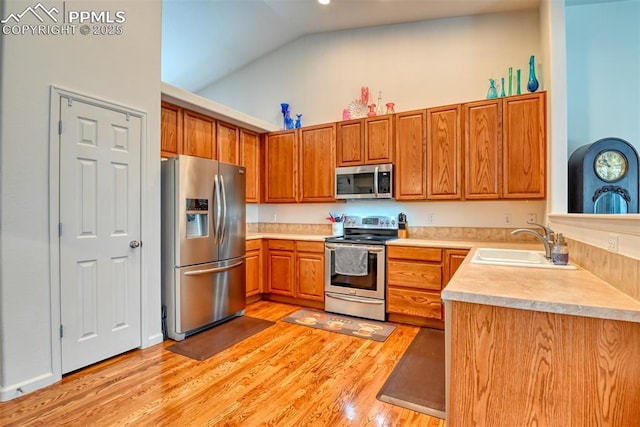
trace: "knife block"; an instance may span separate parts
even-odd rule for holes
[[[400,239],[404,239],[408,238],[408,224],[406,223],[401,223],[403,224],[399,224],[399,226],[401,225],[404,227],[400,227],[398,231],[398,238]]]

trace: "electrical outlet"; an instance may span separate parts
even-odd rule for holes
[[[504,224],[507,225],[511,225],[512,223],[512,214],[504,214]]]
[[[434,224],[435,222],[435,215],[432,213],[428,213],[427,216],[427,224]]]
[[[273,216],[273,222],[277,222],[277,214],[274,213]]]
[[[528,213],[527,216],[527,222],[532,223],[537,223],[537,215],[534,213]]]
[[[618,235],[616,235],[612,234],[608,236],[607,245],[607,250],[611,252],[617,252],[618,250]]]

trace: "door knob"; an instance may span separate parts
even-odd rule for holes
[[[136,240],[132,240],[129,244],[130,247],[133,248],[137,248],[141,246],[142,244],[142,243]]]

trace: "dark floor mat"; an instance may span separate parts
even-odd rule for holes
[[[379,400],[439,418],[445,419],[445,355],[444,332],[436,329],[422,328],[412,342],[394,369],[377,396]]]
[[[202,361],[234,345],[274,324],[275,322],[244,316],[240,316],[224,323],[189,337],[182,341],[167,347],[167,350],[189,357],[196,360]]]

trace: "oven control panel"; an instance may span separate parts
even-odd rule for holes
[[[344,227],[347,228],[374,229],[398,229],[398,224],[396,218],[388,216],[346,216],[344,223]]]

